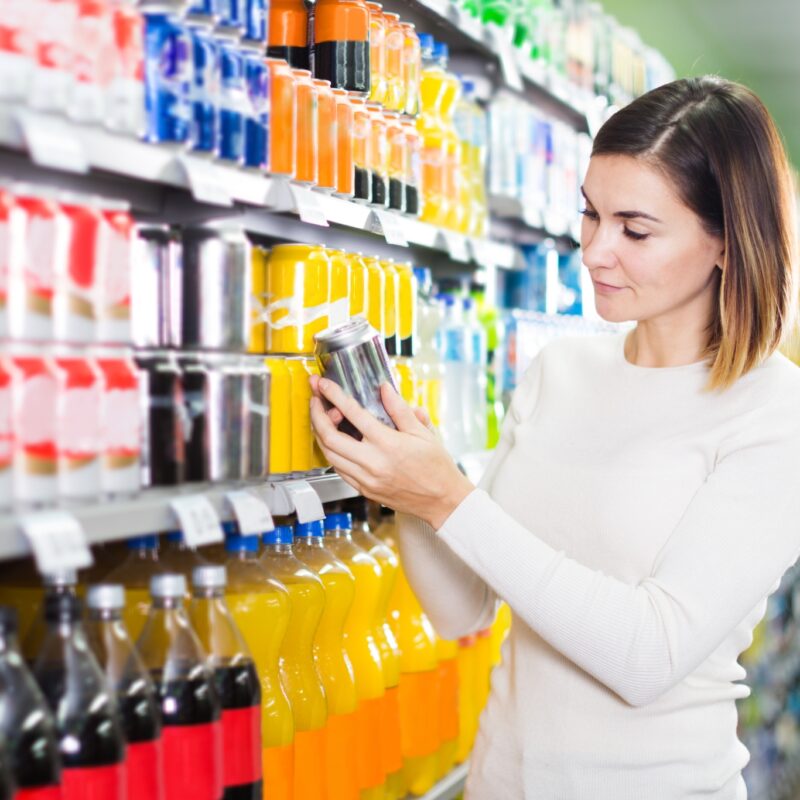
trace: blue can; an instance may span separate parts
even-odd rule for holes
[[[190,135],[190,146],[192,150],[216,155],[219,142],[219,107],[220,61],[218,44],[212,35],[210,28],[198,25],[191,28],[193,51],[193,72],[191,88],[191,109],[192,115]]]
[[[240,35],[244,35],[246,24],[246,0],[215,0],[217,19],[217,24],[219,28],[238,33]]]
[[[146,123],[145,140],[152,142],[171,142],[184,143],[189,139],[190,119],[190,87],[192,71],[192,41],[188,29],[172,15],[159,10],[149,11],[145,8],[143,12],[145,32],[145,63],[144,74]]]
[[[192,0],[186,12],[187,16],[191,17],[213,19],[217,17],[217,12],[218,0]]]
[[[269,70],[264,61],[264,57],[258,53],[245,53],[245,70],[247,91],[248,113],[245,120],[244,166],[260,169],[267,169],[268,159],[270,95],[269,90]]]
[[[244,23],[245,27],[243,36],[247,40],[256,42],[265,45],[267,41],[268,25],[268,5],[267,0],[245,0],[245,16]]]
[[[244,124],[248,109],[245,81],[245,66],[243,53],[239,50],[235,41],[219,38],[218,43],[220,58],[220,85],[219,100],[220,116],[218,154],[220,158],[242,164],[244,156]]]

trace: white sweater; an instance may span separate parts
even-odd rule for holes
[[[481,722],[467,786],[467,800],[739,800],[747,796],[741,773],[749,754],[737,738],[736,699],[748,695],[738,660],[782,575],[800,554],[800,369],[778,354],[723,393],[703,392],[708,370],[703,364],[659,369],[632,366],[624,357],[624,335],[556,341],[540,353],[516,391],[497,451],[481,485],[466,498],[437,533],[414,517],[400,515],[400,547],[409,578],[440,635],[452,639],[488,625],[498,597],[509,602],[514,622]]]

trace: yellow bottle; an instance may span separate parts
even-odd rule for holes
[[[399,355],[398,320],[400,288],[399,274],[392,259],[381,259],[379,263],[384,272],[385,279],[384,288],[385,317],[384,340],[387,353],[390,357]]]
[[[421,211],[420,218],[424,221],[437,224],[446,214],[444,191],[445,137],[439,110],[439,99],[446,76],[444,68],[434,60],[432,52],[424,47],[423,52],[423,65],[420,81],[420,113],[417,118],[417,128],[421,138],[422,184]]]
[[[478,719],[485,707],[488,699],[490,688],[490,679],[492,666],[491,659],[491,628],[487,628],[478,632],[476,636],[476,682],[475,693]]]
[[[292,407],[291,376],[286,358],[269,358],[264,360],[270,371],[270,475],[276,475],[291,473],[291,413]]]
[[[183,532],[175,530],[167,532],[163,537],[159,549],[159,560],[164,571],[185,575],[187,586],[186,608],[190,604],[192,597],[191,589],[192,581],[193,567],[209,565],[209,561],[196,550],[187,546]]]
[[[402,743],[401,739],[399,693],[400,671],[400,650],[394,633],[389,623],[389,603],[396,583],[399,561],[394,551],[372,533],[367,520],[366,499],[353,502],[353,541],[377,561],[381,572],[381,593],[375,608],[374,635],[380,651],[384,674],[385,693],[381,727],[382,755],[386,777],[386,800],[398,800],[406,795],[405,777],[403,771]]]
[[[476,690],[478,667],[477,663],[476,636],[470,635],[459,640],[458,661],[459,689],[459,729],[458,746],[456,754],[456,763],[463,763],[469,756],[472,749],[477,731],[477,725],[479,713],[476,700]]]
[[[261,684],[262,702],[262,734],[264,789],[263,800],[293,800],[294,784],[294,723],[290,704],[281,682],[279,666],[279,653],[289,624],[291,603],[287,589],[269,575],[260,562],[258,536],[239,536],[235,526],[225,523],[228,583],[226,597],[229,609],[254,659]]]
[[[378,258],[363,258],[367,268],[367,318],[369,323],[377,332],[384,334],[386,330],[385,281],[385,275]]]
[[[440,730],[439,735],[441,743],[437,756],[437,778],[442,778],[452,770],[455,764],[458,747],[459,725],[458,642],[438,639],[437,646],[440,712],[439,719]]]
[[[439,714],[440,710],[438,664],[435,632],[407,581],[401,564],[398,570],[397,580],[390,602],[390,611],[401,654],[399,692],[402,742],[406,783],[409,791],[416,796],[426,793],[436,781],[438,773],[439,729]],[[396,540],[394,514],[388,509],[381,509],[382,521],[375,533],[386,542]],[[429,710],[425,716],[418,714],[421,707]]]
[[[381,592],[381,572],[377,561],[352,540],[352,520],[349,514],[332,514],[325,519],[325,547],[348,566],[355,579],[355,592],[354,603],[345,623],[344,634],[345,648],[353,667],[359,704],[357,777],[361,791],[359,800],[385,800],[385,771],[382,757],[381,736],[382,715],[384,711],[385,679],[380,650],[374,636],[375,608],[379,601]]]
[[[398,331],[400,348],[399,354],[404,357],[412,357],[416,354],[417,344],[417,326],[418,308],[417,303],[419,291],[418,281],[413,271],[413,265],[409,262],[395,264],[398,273],[399,283],[399,289],[398,298],[399,302]]]
[[[503,602],[499,604],[495,619],[491,627],[491,663],[493,667],[499,665],[502,659],[502,646],[510,631],[512,622],[512,616],[510,608],[507,603]]]
[[[150,608],[151,601],[149,588],[151,576],[165,571],[160,562],[158,548],[158,538],[155,534],[130,538],[126,543],[129,553],[125,561],[106,576],[103,582],[121,584],[125,589],[125,604],[122,617],[132,641],[136,642],[145,624]]]
[[[367,294],[368,272],[366,263],[361,255],[357,253],[348,253],[347,257],[350,263],[350,316],[367,316]]]
[[[343,631],[355,597],[355,579],[347,566],[324,547],[324,530],[322,521],[296,525],[293,549],[297,557],[319,576],[325,588],[325,607],[314,643],[314,656],[325,691],[328,705],[328,719],[325,734],[325,751],[326,787],[328,800],[358,800],[359,788],[356,776],[357,748],[358,699],[353,668],[344,646]]]
[[[270,575],[283,584],[289,592],[291,609],[289,624],[280,652],[281,679],[290,701],[295,726],[294,755],[294,800],[306,800],[325,797],[325,768],[321,763],[321,756],[324,752],[326,723],[328,714],[326,696],[314,660],[314,642],[325,607],[325,591],[321,580],[292,553],[293,532],[291,526],[278,526],[275,530],[264,534],[262,540],[264,547],[260,562]]]

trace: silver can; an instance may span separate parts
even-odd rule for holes
[[[131,316],[133,343],[140,348],[168,347],[180,342],[172,334],[172,318],[171,299],[181,286],[172,286],[179,263],[175,244],[167,225],[139,225],[136,230],[133,248],[133,265],[131,280]]]
[[[315,356],[322,376],[331,380],[340,386],[346,394],[354,398],[366,409],[386,425],[396,428],[382,403],[379,388],[385,382],[397,389],[382,336],[371,327],[366,319],[357,317],[340,326],[330,328],[315,335]],[[347,419],[339,425],[339,429],[358,439],[362,438],[361,434]]]
[[[236,481],[247,477],[249,469],[249,454],[244,444],[249,440],[249,421],[245,411],[245,392],[246,376],[238,358],[209,353],[184,354],[180,359],[184,395],[186,450],[186,480],[207,482]]]
[[[270,398],[271,376],[263,357],[244,357],[242,361],[245,378],[244,412],[247,419],[245,427],[249,432],[244,447],[249,453],[249,468],[245,477],[252,479],[265,479],[269,472],[270,440]]]
[[[251,321],[251,244],[241,228],[234,225],[222,224],[184,229],[182,236],[182,343],[184,347],[240,353],[248,350]]]

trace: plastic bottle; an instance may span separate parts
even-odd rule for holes
[[[403,763],[400,721],[399,691],[400,671],[400,650],[394,633],[389,623],[389,603],[396,583],[399,559],[393,550],[372,533],[368,523],[366,499],[360,498],[347,505],[353,516],[352,540],[378,562],[381,574],[381,586],[373,621],[374,637],[379,649],[383,668],[385,692],[381,716],[381,744],[382,760],[386,774],[386,800],[398,800],[405,797],[406,791]]]
[[[477,638],[475,634],[459,639],[459,648],[457,657],[459,681],[459,730],[458,745],[456,755],[456,763],[461,764],[468,758],[473,746],[477,730],[478,712],[475,693],[477,678]]]
[[[85,800],[99,798],[106,800],[124,800],[126,788],[125,767],[125,739],[116,701],[94,656],[89,648],[81,619],[81,601],[70,593],[48,596],[45,601],[46,636],[34,667],[34,674],[55,717],[62,763],[62,800]]]
[[[487,371],[488,363],[486,332],[478,319],[475,301],[471,298],[465,298],[463,302],[465,327],[468,340],[467,356],[468,354],[469,376],[467,385],[472,395],[471,407],[472,417],[469,429],[470,434],[469,447],[472,452],[479,452],[487,449],[488,429]]]
[[[493,667],[498,666],[502,660],[502,647],[510,631],[512,622],[512,616],[510,608],[507,603],[503,602],[499,604],[496,616],[491,628],[491,663]]]
[[[325,547],[348,566],[355,579],[355,598],[344,628],[344,645],[353,667],[359,703],[358,716],[357,776],[361,790],[360,800],[384,800],[386,774],[382,754],[381,724],[384,712],[385,680],[381,655],[374,634],[374,622],[375,608],[380,599],[381,575],[378,562],[352,540],[352,519],[349,514],[333,514],[325,518]]]
[[[475,417],[474,404],[474,394],[470,390],[469,382],[471,377],[468,356],[469,345],[468,332],[464,325],[461,301],[451,295],[439,295],[439,299],[445,304],[445,320],[439,332],[441,352],[444,364],[444,401],[442,411],[442,436],[448,450],[455,458],[469,451],[473,439],[472,432],[472,423]]]
[[[401,730],[405,780],[409,791],[416,795],[425,794],[436,781],[438,772],[437,754],[441,743],[439,737],[439,718],[440,704],[436,636],[433,628],[410,587],[400,564],[390,604],[390,612],[401,655],[399,693]],[[395,519],[392,510],[381,508],[381,523],[375,534],[386,543],[395,541]],[[421,707],[429,710],[425,716],[418,714]]]
[[[39,654],[48,629],[44,613],[44,608],[48,597],[66,595],[77,597],[77,573],[71,569],[43,576],[44,589],[31,596],[26,592],[20,596],[23,602],[32,602],[36,605],[32,611],[33,621],[22,643],[23,655],[31,666]]]
[[[191,584],[194,567],[208,565],[209,563],[197,550],[188,546],[183,533],[177,529],[166,533],[159,548],[159,559],[162,571],[181,574],[186,578],[187,586]],[[187,603],[191,596],[191,591],[187,597]]]
[[[458,643],[438,638],[437,643],[439,698],[439,738],[441,743],[437,756],[437,778],[441,779],[451,771],[455,764],[458,747],[459,723]]]
[[[127,800],[164,800],[164,767],[161,716],[160,706],[155,686],[143,662],[135,649],[122,620],[124,605],[124,588],[118,584],[90,585],[87,594],[88,619],[86,624],[87,640],[105,676],[108,685],[115,693],[127,745],[126,779]]]
[[[129,552],[126,558],[121,564],[106,575],[103,582],[122,584],[125,589],[125,607],[122,617],[131,640],[136,642],[146,622],[150,607],[150,581],[153,575],[164,571],[159,559],[158,538],[155,534],[130,538],[126,543]]]
[[[439,211],[438,224],[453,230],[462,230],[462,218],[465,212],[461,202],[461,193],[462,177],[459,140],[453,121],[456,106],[461,93],[461,84],[457,77],[447,71],[449,56],[449,48],[445,43],[435,42],[433,56],[444,72],[444,78],[442,82],[438,100],[438,113],[443,134],[444,157],[443,174],[443,201]]]
[[[194,567],[192,575],[192,598],[189,608],[190,621],[207,655],[206,665],[213,675],[222,710],[222,727],[224,800],[261,800],[263,793],[262,769],[261,702],[260,683],[254,661],[226,603],[225,592],[227,579],[225,566],[202,565]]]
[[[28,634],[41,612],[42,592],[42,577],[36,568],[33,559],[28,558],[23,561],[5,562],[0,566],[0,604],[11,606],[18,612],[18,640],[24,643]]]
[[[486,333],[487,355],[487,440],[486,447],[491,450],[496,446],[505,414],[505,410],[502,400],[504,386],[505,324],[496,306],[487,302],[483,288],[473,284],[471,288],[478,310],[478,318]]]
[[[235,525],[225,522],[227,559],[225,563],[228,580],[226,598],[229,609],[254,659],[260,680],[262,697],[261,722],[263,754],[264,800],[291,800],[293,795],[294,773],[294,725],[291,706],[280,680],[279,655],[290,617],[290,597],[285,587],[269,575],[259,560],[259,536],[240,536]]]
[[[60,775],[61,770],[56,727],[45,699],[21,656],[17,632],[18,616],[14,609],[0,605],[0,733],[5,739],[8,761],[17,789],[16,800],[61,800]]]
[[[485,707],[488,699],[490,688],[490,677],[492,668],[491,657],[491,628],[486,628],[476,633],[476,682],[474,692],[478,719]],[[476,718],[476,730],[479,722]]]
[[[437,340],[439,330],[443,325],[445,317],[445,309],[444,302],[430,297],[431,279],[430,270],[425,268],[414,268],[420,288],[420,296],[418,302],[418,315],[419,349],[415,359],[418,376],[418,404],[426,409],[433,425],[440,428],[442,421],[441,416],[445,401],[444,392],[445,370]]]
[[[16,785],[13,776],[7,744],[4,738],[0,735],[0,800],[14,800],[17,796]]]
[[[325,548],[323,522],[297,524],[295,530],[294,553],[319,576],[325,588],[325,607],[314,642],[314,657],[325,691],[328,707],[328,719],[325,734],[325,751],[326,787],[328,800],[358,800],[359,790],[356,774],[357,723],[358,699],[353,668],[344,646],[343,629],[355,597],[355,579],[346,565]]]
[[[290,701],[295,727],[294,752],[294,800],[324,797],[324,781],[325,769],[320,769],[320,755],[324,753],[327,706],[325,693],[314,663],[313,644],[325,604],[325,591],[321,580],[294,556],[292,548],[293,534],[291,526],[278,526],[275,530],[264,534],[262,540],[264,547],[261,561],[268,573],[287,588],[291,600],[289,624],[281,648],[280,666],[282,682]]]
[[[165,800],[221,800],[223,789],[221,708],[212,675],[206,666],[206,655],[190,623],[184,607],[186,581],[182,574],[164,573],[151,577],[152,606],[138,643],[139,652],[156,685],[162,710],[165,771]]]

